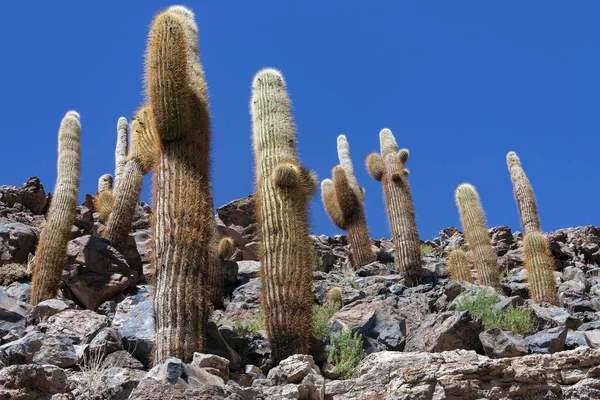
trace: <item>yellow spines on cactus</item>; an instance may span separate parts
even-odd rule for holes
[[[62,121],[59,129],[58,144],[58,161],[56,186],[47,216],[47,220],[42,230],[38,246],[36,250],[32,285],[31,302],[34,306],[43,301],[55,297],[61,281],[63,268],[67,258],[67,244],[71,237],[71,228],[74,222],[80,181],[80,137],[81,127],[79,114],[74,111],[68,111]]]
[[[155,137],[152,126],[151,116],[148,106],[142,106],[131,122],[131,148],[124,168],[120,178],[117,182],[114,192],[114,203],[108,221],[104,237],[110,241],[112,246],[123,253],[127,245],[127,240],[135,214],[137,202],[142,188],[143,178],[151,169],[155,158]]]
[[[555,268],[554,260],[550,248],[549,243],[542,233],[537,231],[531,231],[524,236],[523,241],[523,252],[525,260],[525,266],[527,273],[527,277],[531,297],[535,303],[540,303],[547,302],[553,305],[558,305],[557,291],[553,272]]]
[[[341,288],[339,287],[333,287],[328,291],[327,298],[328,305],[332,306],[335,305],[338,309],[342,307],[343,305],[343,293]]]
[[[296,134],[285,84],[283,77],[279,71],[272,69],[263,69],[253,79],[251,107],[253,134],[253,144],[256,167],[256,197],[257,217],[261,242],[261,274],[263,287],[262,300],[265,316],[266,328],[274,359],[279,361],[295,354],[308,352],[312,333],[312,274],[311,246],[308,231],[307,204],[315,190],[315,178],[308,170],[300,166],[296,152]]]
[[[230,237],[224,237],[219,240],[217,251],[217,255],[220,260],[224,261],[233,255],[235,249],[234,240]]]
[[[114,202],[113,185],[113,180],[112,175],[108,174],[100,176],[98,183],[98,190],[94,198],[94,206],[96,210],[99,214],[99,218],[100,222],[105,223],[108,219],[111,213]]]
[[[406,285],[413,286],[419,283],[421,278],[421,257],[419,236],[417,230],[411,192],[407,177],[408,171],[405,167],[408,157],[408,150],[399,148],[391,131],[386,128],[380,131],[380,150],[381,154],[373,153],[368,156],[366,162],[368,172],[375,179],[382,182],[388,216],[396,258],[396,268],[404,279]]]
[[[519,158],[515,152],[509,152],[506,157],[508,167],[513,185],[513,189],[519,212],[522,226],[525,234],[535,231],[540,231],[540,224],[535,197],[530,183],[523,169]]]
[[[485,218],[478,193],[472,185],[466,183],[458,186],[456,190],[455,196],[466,238],[473,254],[474,265],[477,272],[478,280],[480,284],[493,287],[498,290],[500,286],[499,273],[497,263],[497,256],[489,237]]]
[[[194,352],[206,352],[206,325],[210,310],[210,295],[209,278],[212,256],[217,251],[212,249],[214,231],[213,202],[210,184],[210,119],[205,79],[200,62],[197,29],[192,11],[177,5],[157,15],[151,24],[146,61],[146,74],[147,94],[159,151],[154,169],[154,210],[153,220],[154,242],[154,264],[156,271],[156,286],[154,300],[156,341],[154,345],[154,363],[161,363],[169,356],[175,356],[187,362],[191,361]]]
[[[323,204],[329,216],[338,227],[347,231],[355,269],[375,261],[376,257],[371,249],[370,238],[363,206],[364,196],[364,189],[359,187],[355,177],[348,142],[344,135],[340,135],[337,140],[338,156],[340,163],[332,170],[332,180],[326,179],[321,184]]]
[[[115,183],[119,180],[124,171],[127,160],[128,148],[128,128],[129,128],[127,119],[123,117],[120,117],[117,124],[117,140],[115,152],[115,175],[114,179]]]
[[[471,274],[471,269],[470,262],[466,253],[462,249],[456,248],[450,251],[448,255],[448,265],[451,279],[460,282],[466,282],[473,283],[473,278]]]
[[[223,292],[224,290],[224,269],[226,260],[233,255],[235,248],[233,238],[229,237],[218,238],[218,233],[215,228],[213,239],[213,243],[210,254],[210,264],[211,270],[208,275],[208,287],[207,291],[213,305],[218,308],[222,308],[224,304]],[[214,247],[214,242],[218,243]]]

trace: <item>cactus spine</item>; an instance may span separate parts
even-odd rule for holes
[[[39,243],[36,251],[32,285],[31,302],[34,305],[56,296],[62,276],[63,267],[66,261],[66,253],[67,245],[71,235],[71,230],[75,217],[80,179],[80,137],[81,127],[79,114],[74,111],[68,111],[62,121],[59,129],[58,144],[58,174],[54,194],[47,217],[47,221],[41,232]]]
[[[452,249],[448,255],[448,262],[450,275],[451,279],[460,282],[467,282],[472,283],[473,279],[471,273],[471,268],[469,260],[466,253],[462,249],[456,248]]]
[[[339,228],[347,230],[348,238],[352,252],[355,269],[373,262],[377,259],[371,249],[370,238],[363,206],[364,198],[364,189],[359,187],[355,177],[348,141],[344,135],[339,135],[337,139],[337,147],[340,164],[333,169],[332,174],[333,180],[326,179],[321,184],[322,201],[328,214],[332,220]]]
[[[94,199],[94,205],[96,209],[99,214],[99,218],[102,223],[107,222],[111,213],[114,202],[113,185],[113,177],[109,174],[105,174],[100,177],[98,183],[98,190],[96,195]]]
[[[265,69],[258,72],[252,84],[251,112],[253,129],[253,144],[256,166],[256,198],[257,216],[262,245],[261,270],[263,288],[262,299],[268,336],[274,359],[279,361],[293,354],[308,352],[312,333],[312,284],[311,245],[308,233],[307,204],[315,191],[315,178],[308,170],[300,166],[297,158],[295,130],[284,80],[279,71],[272,69]]]
[[[117,182],[122,175],[124,171],[127,160],[128,148],[128,123],[126,118],[120,117],[117,124],[117,140],[115,152],[115,182]]]
[[[421,275],[421,256],[419,239],[410,189],[407,177],[409,171],[404,167],[409,155],[406,149],[399,149],[396,141],[391,131],[387,128],[380,131],[380,150],[381,154],[373,153],[367,157],[367,169],[372,178],[382,182],[388,216],[396,257],[396,267],[408,286],[413,286],[419,283]]]
[[[224,269],[226,261],[234,252],[235,247],[233,239],[230,237],[223,237],[219,241],[216,230],[214,233],[213,241],[218,241],[215,248],[211,250],[211,267],[212,269],[208,277],[209,280],[208,287],[212,304],[216,307],[221,308],[224,306],[223,300],[224,284]]]
[[[205,330],[210,308],[208,281],[214,230],[213,201],[209,178],[210,119],[206,85],[199,55],[198,34],[193,13],[184,7],[170,7],[156,16],[150,28],[146,65],[147,93],[159,149],[157,162],[154,168],[154,263],[156,270],[156,286],[154,300],[156,341],[154,347],[154,363],[161,363],[169,356],[175,356],[189,363],[194,353],[206,351]]]
[[[535,231],[540,231],[540,224],[535,197],[529,181],[523,169],[519,158],[515,152],[509,152],[506,157],[508,167],[511,177],[515,197],[519,211],[522,227],[524,230],[525,234]]]
[[[500,289],[500,283],[497,262],[497,256],[493,248],[489,237],[484,214],[480,201],[478,193],[472,185],[466,183],[460,185],[456,190],[455,196],[466,238],[469,244],[473,254],[474,264],[477,272],[479,284],[490,286],[496,289]]]
[[[525,259],[525,264],[531,297],[535,303],[547,302],[554,305],[558,305],[558,300],[553,271],[554,271],[554,260],[548,242],[544,237],[541,232],[533,231],[525,235],[523,241],[523,251]]]
[[[153,166],[155,153],[154,149],[155,137],[152,127],[151,115],[148,106],[143,106],[132,120],[131,133],[131,147],[125,167],[115,189],[113,210],[108,219],[107,228],[104,235],[116,249],[123,253],[127,245],[127,240],[133,219],[135,215],[137,202],[142,188],[143,176],[149,172]]]

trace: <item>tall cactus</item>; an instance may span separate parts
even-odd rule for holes
[[[104,237],[110,241],[112,246],[123,253],[127,245],[127,240],[135,214],[137,202],[142,188],[143,178],[152,168],[155,158],[155,135],[152,124],[151,113],[147,105],[140,108],[132,120],[131,127],[131,148],[128,155],[127,162],[120,178],[117,182],[114,193],[115,198],[112,212],[109,217]]]
[[[370,238],[363,206],[364,198],[364,189],[359,187],[355,176],[348,142],[344,135],[339,135],[337,139],[337,148],[340,165],[335,166],[332,172],[333,180],[325,179],[321,184],[321,193],[324,206],[332,221],[341,229],[347,230],[355,268],[374,262],[376,258],[371,249]]]
[[[150,28],[146,65],[147,96],[149,101],[159,148],[158,159],[154,169],[154,263],[156,270],[156,286],[154,300],[156,341],[154,347],[154,363],[161,363],[170,355],[190,362],[194,352],[206,351],[205,331],[210,309],[210,297],[208,291],[208,274],[210,270],[210,253],[214,227],[212,194],[209,179],[210,119],[206,85],[199,55],[198,34],[193,13],[184,7],[176,6],[167,9],[156,16]]]
[[[94,205],[96,210],[99,214],[99,220],[103,223],[107,221],[111,213],[114,202],[113,185],[113,179],[112,175],[108,174],[104,174],[99,178],[97,194],[94,198]]]
[[[558,299],[554,276],[553,272],[555,268],[555,265],[548,241],[544,237],[541,232],[531,231],[524,236],[523,241],[523,250],[525,261],[525,265],[531,298],[537,303],[547,302],[554,305],[558,305]]]
[[[523,169],[519,158],[515,152],[509,152],[506,157],[508,167],[511,177],[515,197],[519,211],[522,227],[524,230],[525,234],[535,231],[540,231],[540,224],[535,197],[529,181]]]
[[[478,193],[472,185],[466,183],[458,186],[456,190],[455,196],[466,238],[473,253],[474,264],[477,271],[478,279],[480,284],[490,286],[496,289],[500,289],[500,284],[496,253],[491,243],[487,228],[484,213],[480,201]]]
[[[35,256],[31,298],[31,304],[36,305],[42,301],[55,297],[61,281],[63,267],[67,258],[66,252],[71,233],[71,228],[74,222],[80,181],[80,137],[81,127],[79,114],[74,111],[69,111],[62,120],[59,131],[58,140],[58,159],[57,178],[54,195],[47,216],[47,221],[42,230]]]
[[[308,352],[312,333],[312,270],[310,249],[311,245],[308,233],[307,204],[314,193],[316,183],[315,178],[308,170],[300,166],[296,152],[296,135],[284,79],[279,71],[272,69],[263,69],[253,78],[251,108],[253,132],[253,144],[256,167],[256,198],[257,216],[262,244],[261,263],[261,272],[263,288],[262,299],[268,336],[274,359],[279,361],[293,354]]]
[[[452,249],[448,255],[448,262],[450,275],[451,279],[460,282],[466,282],[473,283],[473,278],[471,272],[470,262],[466,253],[462,249],[456,248]]]
[[[115,184],[123,174],[127,162],[128,146],[128,123],[126,118],[120,117],[117,124],[117,140],[115,152]]]
[[[386,128],[380,131],[380,154],[372,153],[366,158],[367,170],[374,179],[382,182],[388,216],[396,258],[396,267],[408,286],[413,286],[419,283],[421,276],[421,257],[419,236],[417,230],[411,193],[407,176],[409,171],[404,167],[410,153],[405,149],[399,149],[396,141],[391,131]]]

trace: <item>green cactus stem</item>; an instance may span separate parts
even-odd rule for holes
[[[113,177],[109,174],[105,174],[100,177],[98,183],[98,190],[94,198],[94,206],[96,210],[99,214],[99,218],[100,222],[105,223],[108,219],[111,213],[114,202],[113,185]]]
[[[556,286],[554,276],[555,263],[550,248],[549,243],[542,233],[537,231],[531,231],[524,236],[523,241],[523,252],[524,256],[530,295],[534,302],[539,304],[546,302],[554,305],[558,305],[558,299]]]
[[[470,262],[466,253],[462,249],[456,248],[452,249],[448,255],[448,263],[450,275],[451,279],[460,282],[466,282],[473,283],[473,278],[471,273],[471,269]]]
[[[513,185],[514,194],[520,214],[521,224],[525,234],[536,231],[540,232],[540,222],[535,197],[530,183],[523,169],[519,158],[515,152],[509,152],[506,157],[508,167]]]

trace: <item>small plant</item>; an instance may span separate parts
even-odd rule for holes
[[[0,265],[0,285],[8,285],[14,282],[26,281],[31,279],[31,273],[28,269],[27,265],[16,263],[10,263],[8,264]]]
[[[421,244],[420,246],[420,250],[422,255],[426,255],[433,254],[434,252],[433,246],[432,246],[428,244]]]
[[[503,282],[509,282],[514,276],[514,274],[512,272],[508,271],[503,271],[500,275],[500,280]]]
[[[359,288],[359,286],[357,282],[355,277],[354,276],[350,276],[345,278],[345,282],[351,285],[352,288],[358,290]]]
[[[337,304],[340,309],[343,305],[343,293],[341,288],[339,287],[332,287],[328,292],[327,298],[328,304],[329,305]]]
[[[326,306],[313,305],[313,323],[314,337],[322,341],[326,339],[330,334],[330,330],[328,326],[328,322],[331,317],[340,309],[340,305],[337,303],[333,303]]]
[[[326,266],[323,258],[320,254],[316,249],[315,247],[311,247],[310,250],[312,259],[313,271],[320,271],[325,272],[326,268]]]
[[[357,333],[352,334],[351,330],[346,330],[337,335],[331,335],[331,349],[328,357],[328,361],[333,367],[333,372],[340,375],[344,379],[349,379],[355,377],[358,372],[359,365],[365,356],[365,352],[363,346],[362,336]]]
[[[535,319],[530,310],[522,307],[509,307],[505,312],[501,313],[502,317],[499,322],[499,326],[486,326],[486,329],[491,329],[496,327],[505,329],[523,336],[528,336],[535,332]]]
[[[264,315],[261,313],[255,315],[249,319],[239,319],[234,322],[234,327],[236,332],[239,336],[250,337],[255,337],[259,330],[263,329],[263,325]]]

